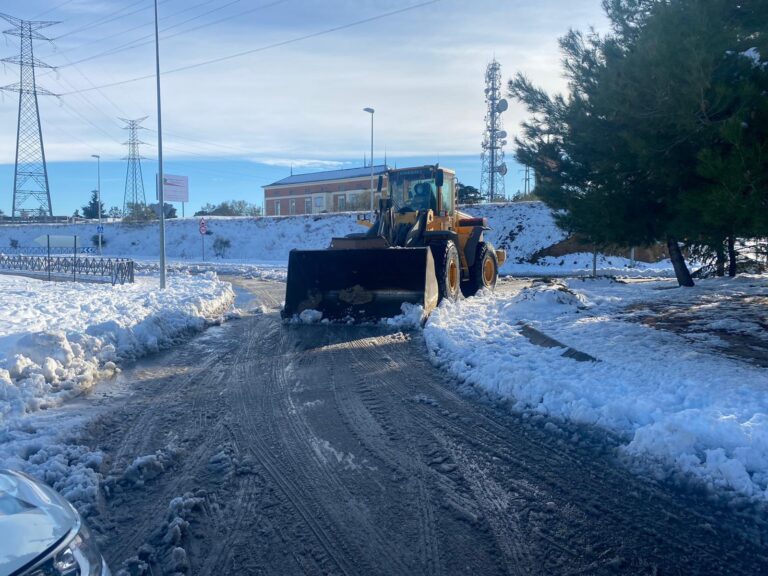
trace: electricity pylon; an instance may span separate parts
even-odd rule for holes
[[[13,28],[4,31],[4,34],[20,37],[20,56],[4,58],[2,62],[20,65],[20,79],[18,83],[0,87],[0,90],[19,93],[18,121],[12,216],[31,214],[38,216],[52,216],[51,200],[38,103],[38,95],[55,95],[46,90],[36,86],[35,68],[55,68],[33,57],[33,39],[51,41],[38,30],[59,23],[51,21],[32,21],[19,19],[6,14],[0,14],[0,17],[12,24]]]
[[[132,120],[120,118],[126,125],[124,129],[129,130],[129,139],[125,143],[129,149],[128,155],[124,160],[128,160],[125,187],[123,213],[124,219],[133,219],[142,216],[146,203],[141,165],[142,157],[139,152],[139,145],[144,143],[139,139],[138,130],[145,129],[140,125],[147,117]]]

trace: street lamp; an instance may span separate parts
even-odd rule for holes
[[[97,159],[97,194],[98,216],[98,245],[99,255],[102,256],[102,234],[103,230],[102,223],[101,202],[100,195],[100,155],[95,154],[90,156]]]
[[[158,139],[158,177],[157,181],[160,210],[160,287],[163,291],[166,287],[166,258],[165,235],[164,181],[163,170],[162,124],[161,113],[161,92],[159,42],[158,15],[158,1],[154,0],[155,32],[156,62],[157,111]]]
[[[367,107],[362,110],[368,113],[371,115],[371,153],[370,157],[371,169],[370,183],[371,195],[371,201],[370,205],[371,213],[371,221],[373,221],[374,209],[374,183],[373,185],[374,177],[373,150],[374,132],[373,122],[375,109]]]

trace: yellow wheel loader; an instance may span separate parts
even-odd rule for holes
[[[387,172],[388,188],[381,196],[377,219],[366,232],[333,239],[329,248],[322,250],[291,250],[290,255],[283,318],[290,318],[306,310],[319,310],[325,318],[363,321],[399,315],[404,302],[423,306],[425,317],[442,299],[457,300],[461,294],[469,298],[482,288],[494,289],[499,267],[506,259],[505,251],[496,249],[484,239],[484,231],[489,230],[486,219],[472,217],[456,210],[456,180],[454,171],[434,166],[391,170]],[[382,176],[378,188],[381,193]]]

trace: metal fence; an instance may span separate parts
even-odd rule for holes
[[[0,248],[0,255],[41,255],[45,256],[50,255],[58,255],[71,256],[73,253],[73,247],[59,247],[33,246],[11,246]],[[77,250],[78,255],[82,254],[87,255],[94,254],[99,250],[95,247],[82,247],[78,245]]]
[[[83,257],[73,255],[65,256],[0,255],[0,271],[16,271],[50,280],[81,280],[105,282],[110,282],[114,284],[134,283],[134,261],[126,259]]]

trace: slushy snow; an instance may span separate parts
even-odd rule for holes
[[[101,480],[100,468],[104,454],[76,442],[90,417],[64,401],[91,389],[98,378],[114,374],[123,360],[135,358],[171,345],[189,333],[203,329],[209,322],[218,322],[235,301],[231,285],[219,281],[213,272],[202,275],[171,275],[167,289],[161,293],[154,278],[139,277],[135,284],[121,286],[75,283],[54,283],[20,277],[0,276],[0,292],[3,296],[0,306],[0,466],[25,471],[51,485],[86,515],[95,507]],[[126,472],[126,478],[134,482],[142,482],[158,472],[159,466],[168,464],[156,453],[136,460]]]
[[[671,285],[657,282],[626,284],[601,280],[589,281],[573,280],[556,284],[538,283],[515,295],[497,292],[454,303],[444,302],[431,316],[423,332],[432,360],[469,384],[508,400],[515,409],[606,429],[623,439],[620,452],[662,474],[684,473],[715,489],[724,489],[760,500],[768,500],[768,375],[764,368],[721,355],[717,337],[706,333],[707,326],[689,327],[690,334],[658,329],[639,321],[649,303],[690,309],[690,320],[718,317],[717,303],[768,296],[767,277],[738,277],[731,280],[706,280],[691,289],[667,290]],[[525,323],[569,346],[597,358],[599,362],[578,362],[563,355],[563,349],[535,346],[520,331]],[[755,335],[754,323],[768,324],[764,304],[743,308],[742,318],[727,324]],[[745,321],[762,309],[762,317]]]
[[[134,284],[120,286],[74,283],[55,283],[20,277],[0,276],[0,292],[4,296],[0,305],[0,424],[29,412],[58,405],[63,401],[89,389],[99,377],[113,375],[120,361],[136,358],[171,345],[181,336],[204,328],[206,323],[220,318],[233,304],[234,294],[230,285],[219,281],[213,272],[199,276],[181,275],[173,276],[166,291],[159,292],[156,279],[139,277]]]

